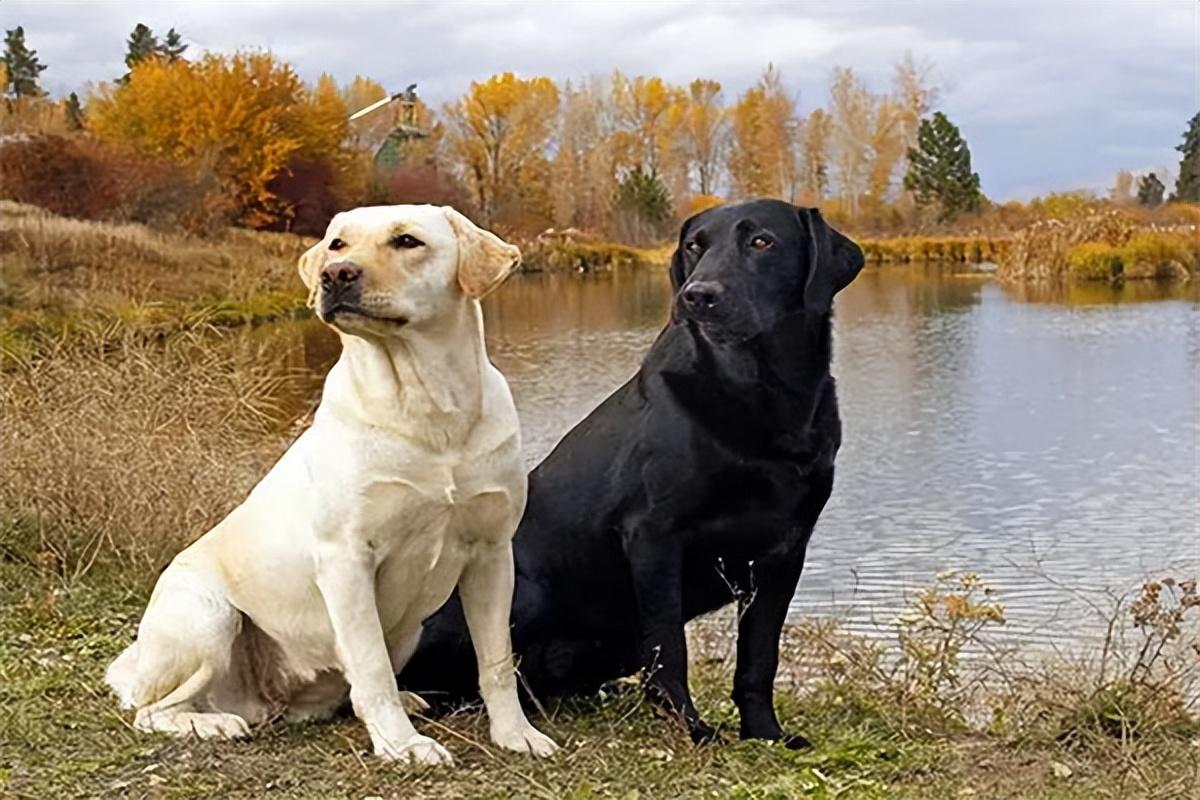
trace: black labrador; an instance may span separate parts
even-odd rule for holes
[[[530,475],[528,505],[514,542],[517,579],[513,610],[513,640],[525,686],[536,698],[595,691],[602,683],[641,671],[650,697],[682,721],[695,741],[710,740],[715,732],[698,715],[688,689],[684,622],[737,600],[740,609],[733,697],[741,713],[741,738],[784,739],[792,748],[806,745],[805,739],[782,732],[772,704],[779,638],[814,526],[830,494],[841,430],[831,362],[831,312],[834,295],[852,281],[864,264],[860,248],[825,223],[817,211],[774,200],[756,200],[704,211],[685,222],[669,272],[676,295],[669,323],[654,342],[638,373],[573,429]],[[406,688],[463,697],[474,691],[475,667],[460,605],[456,598],[427,622],[419,649],[400,677]]]

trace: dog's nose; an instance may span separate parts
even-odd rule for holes
[[[697,312],[709,311],[715,308],[721,301],[724,291],[723,286],[719,283],[707,281],[689,283],[682,291],[682,299],[684,304],[690,311]]]
[[[330,288],[336,285],[346,286],[354,283],[362,276],[362,268],[350,262],[337,262],[326,266],[321,273],[320,279],[323,287]]]

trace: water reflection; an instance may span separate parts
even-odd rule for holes
[[[1195,574],[1200,568],[1200,393],[1196,377],[1200,354],[1200,309],[1194,290],[1138,285],[1060,289],[1002,287],[980,274],[955,274],[915,266],[868,268],[837,301],[836,365],[846,431],[834,495],[814,537],[794,612],[845,614],[853,627],[892,618],[913,587],[926,585],[939,570],[971,568],[993,581],[1008,609],[1010,633],[1027,641],[1068,642],[1100,634],[1100,622],[1085,602],[1107,588],[1125,590],[1149,574]],[[629,272],[606,275],[528,275],[511,280],[484,303],[490,353],[511,383],[523,423],[527,463],[536,463],[572,425],[632,374],[666,318],[671,291],[663,272]],[[279,364],[309,376],[293,399],[308,407],[337,349],[336,339],[317,323],[291,323],[255,332],[279,346]]]

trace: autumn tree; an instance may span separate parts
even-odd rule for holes
[[[1131,172],[1127,170],[1118,170],[1114,179],[1114,185],[1110,192],[1110,199],[1117,204],[1127,204],[1133,202],[1133,176]]]
[[[916,146],[920,121],[930,112],[937,101],[940,91],[932,81],[933,66],[931,62],[917,60],[910,51],[894,67],[892,98],[895,116],[894,140],[900,151],[899,168],[901,175],[907,171],[907,151]]]
[[[873,141],[876,134],[875,99],[854,71],[846,67],[834,67],[830,84],[830,112],[832,128],[833,171],[838,193],[847,212],[853,216],[858,214],[861,200],[870,188],[872,165]]]
[[[346,109],[335,87],[326,85],[310,91],[290,67],[266,53],[241,53],[232,55],[207,54],[195,62],[150,58],[135,62],[126,85],[102,90],[89,104],[90,128],[99,136],[124,143],[149,156],[168,159],[183,164],[203,164],[218,176],[226,192],[236,199],[242,223],[258,227],[275,224],[290,211],[270,187],[271,182],[292,164],[328,164],[335,173],[346,155],[342,144],[347,134]]]
[[[899,167],[904,160],[908,147],[902,129],[906,112],[893,97],[873,97],[868,157],[870,162],[865,195],[865,199],[870,202],[874,210],[880,209],[888,201],[891,189]]]
[[[797,173],[794,146],[799,126],[795,117],[795,104],[784,88],[781,73],[774,66],[768,66],[760,80],[740,97],[731,114],[732,141],[728,163],[728,169],[735,194],[741,197],[762,196],[793,200],[797,192]]]
[[[622,167],[639,169],[646,174],[659,175],[664,173],[671,161],[671,149],[682,120],[683,91],[656,77],[637,76],[631,79],[616,71],[612,80],[613,109],[617,128],[614,138],[618,161]]]
[[[447,146],[461,167],[465,181],[471,190],[483,224],[491,225],[505,212],[511,220],[521,214],[523,204],[550,220],[552,212],[548,188],[547,148],[555,128],[559,99],[557,88],[551,79],[544,77],[521,79],[509,71],[472,85],[464,97],[446,106]]]
[[[37,52],[28,48],[25,41],[25,33],[21,25],[6,31],[3,55],[0,60],[4,68],[4,95],[9,102],[11,111],[11,101],[44,96],[45,92],[39,87],[39,76],[47,67],[41,64],[37,56]]]
[[[1183,134],[1183,142],[1175,148],[1182,154],[1174,195],[1176,201],[1196,203],[1200,201],[1200,113],[1196,113],[1189,122],[1188,130]]]
[[[353,149],[373,154],[392,131],[396,123],[395,114],[385,108],[350,122],[348,144]],[[349,112],[354,113],[388,96],[388,91],[378,82],[368,77],[356,75],[351,82],[343,86],[340,91],[342,99]]]
[[[936,204],[940,207],[939,219],[945,221],[962,213],[976,210],[982,198],[978,174],[971,171],[970,151],[958,128],[941,112],[936,112],[931,119],[922,120],[918,133],[918,145],[908,152],[909,167],[904,184],[906,189],[915,193],[918,204],[925,206]]]
[[[802,127],[801,147],[799,171],[804,200],[812,204],[820,204],[827,195],[829,184],[829,154],[832,124],[832,119],[824,110],[817,108],[812,111],[805,120]]]
[[[693,176],[696,193],[706,196],[715,194],[717,190],[719,171],[727,144],[728,134],[728,114],[723,105],[721,84],[715,80],[696,79],[689,85],[687,95],[683,98],[682,121],[680,131],[688,172]]]
[[[1137,196],[1138,203],[1149,208],[1153,208],[1162,204],[1164,198],[1165,186],[1155,173],[1151,172],[1143,177],[1138,183]]]
[[[573,227],[587,229],[599,229],[607,224],[612,201],[617,189],[613,136],[616,124],[611,101],[611,90],[603,78],[590,78],[577,85],[567,82],[562,93],[562,104],[552,171],[554,222],[557,227]]]

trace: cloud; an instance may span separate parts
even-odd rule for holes
[[[568,79],[620,69],[631,74],[656,74],[680,83],[702,76],[720,80],[731,98],[752,84],[769,61],[779,67],[805,111],[826,101],[828,73],[835,64],[853,66],[877,92],[887,89],[894,63],[907,51],[936,63],[935,75],[944,86],[941,106],[964,131],[987,193],[1001,199],[1070,187],[1106,185],[1117,169],[1178,162],[1174,149],[1190,116],[1200,107],[1197,70],[1200,6],[1188,0],[1150,0],[1146,2],[904,2],[776,3],[688,2],[544,3],[447,2],[424,4],[285,2],[168,4],[116,2],[71,3],[0,1],[0,24],[7,28],[21,24],[45,64],[44,83],[56,96],[123,73],[124,40],[139,20],[161,34],[174,25],[196,51],[268,48],[293,64],[306,79],[328,71],[343,81],[365,73],[396,89],[416,81],[424,97],[438,104],[456,97],[473,81],[504,70]]]

